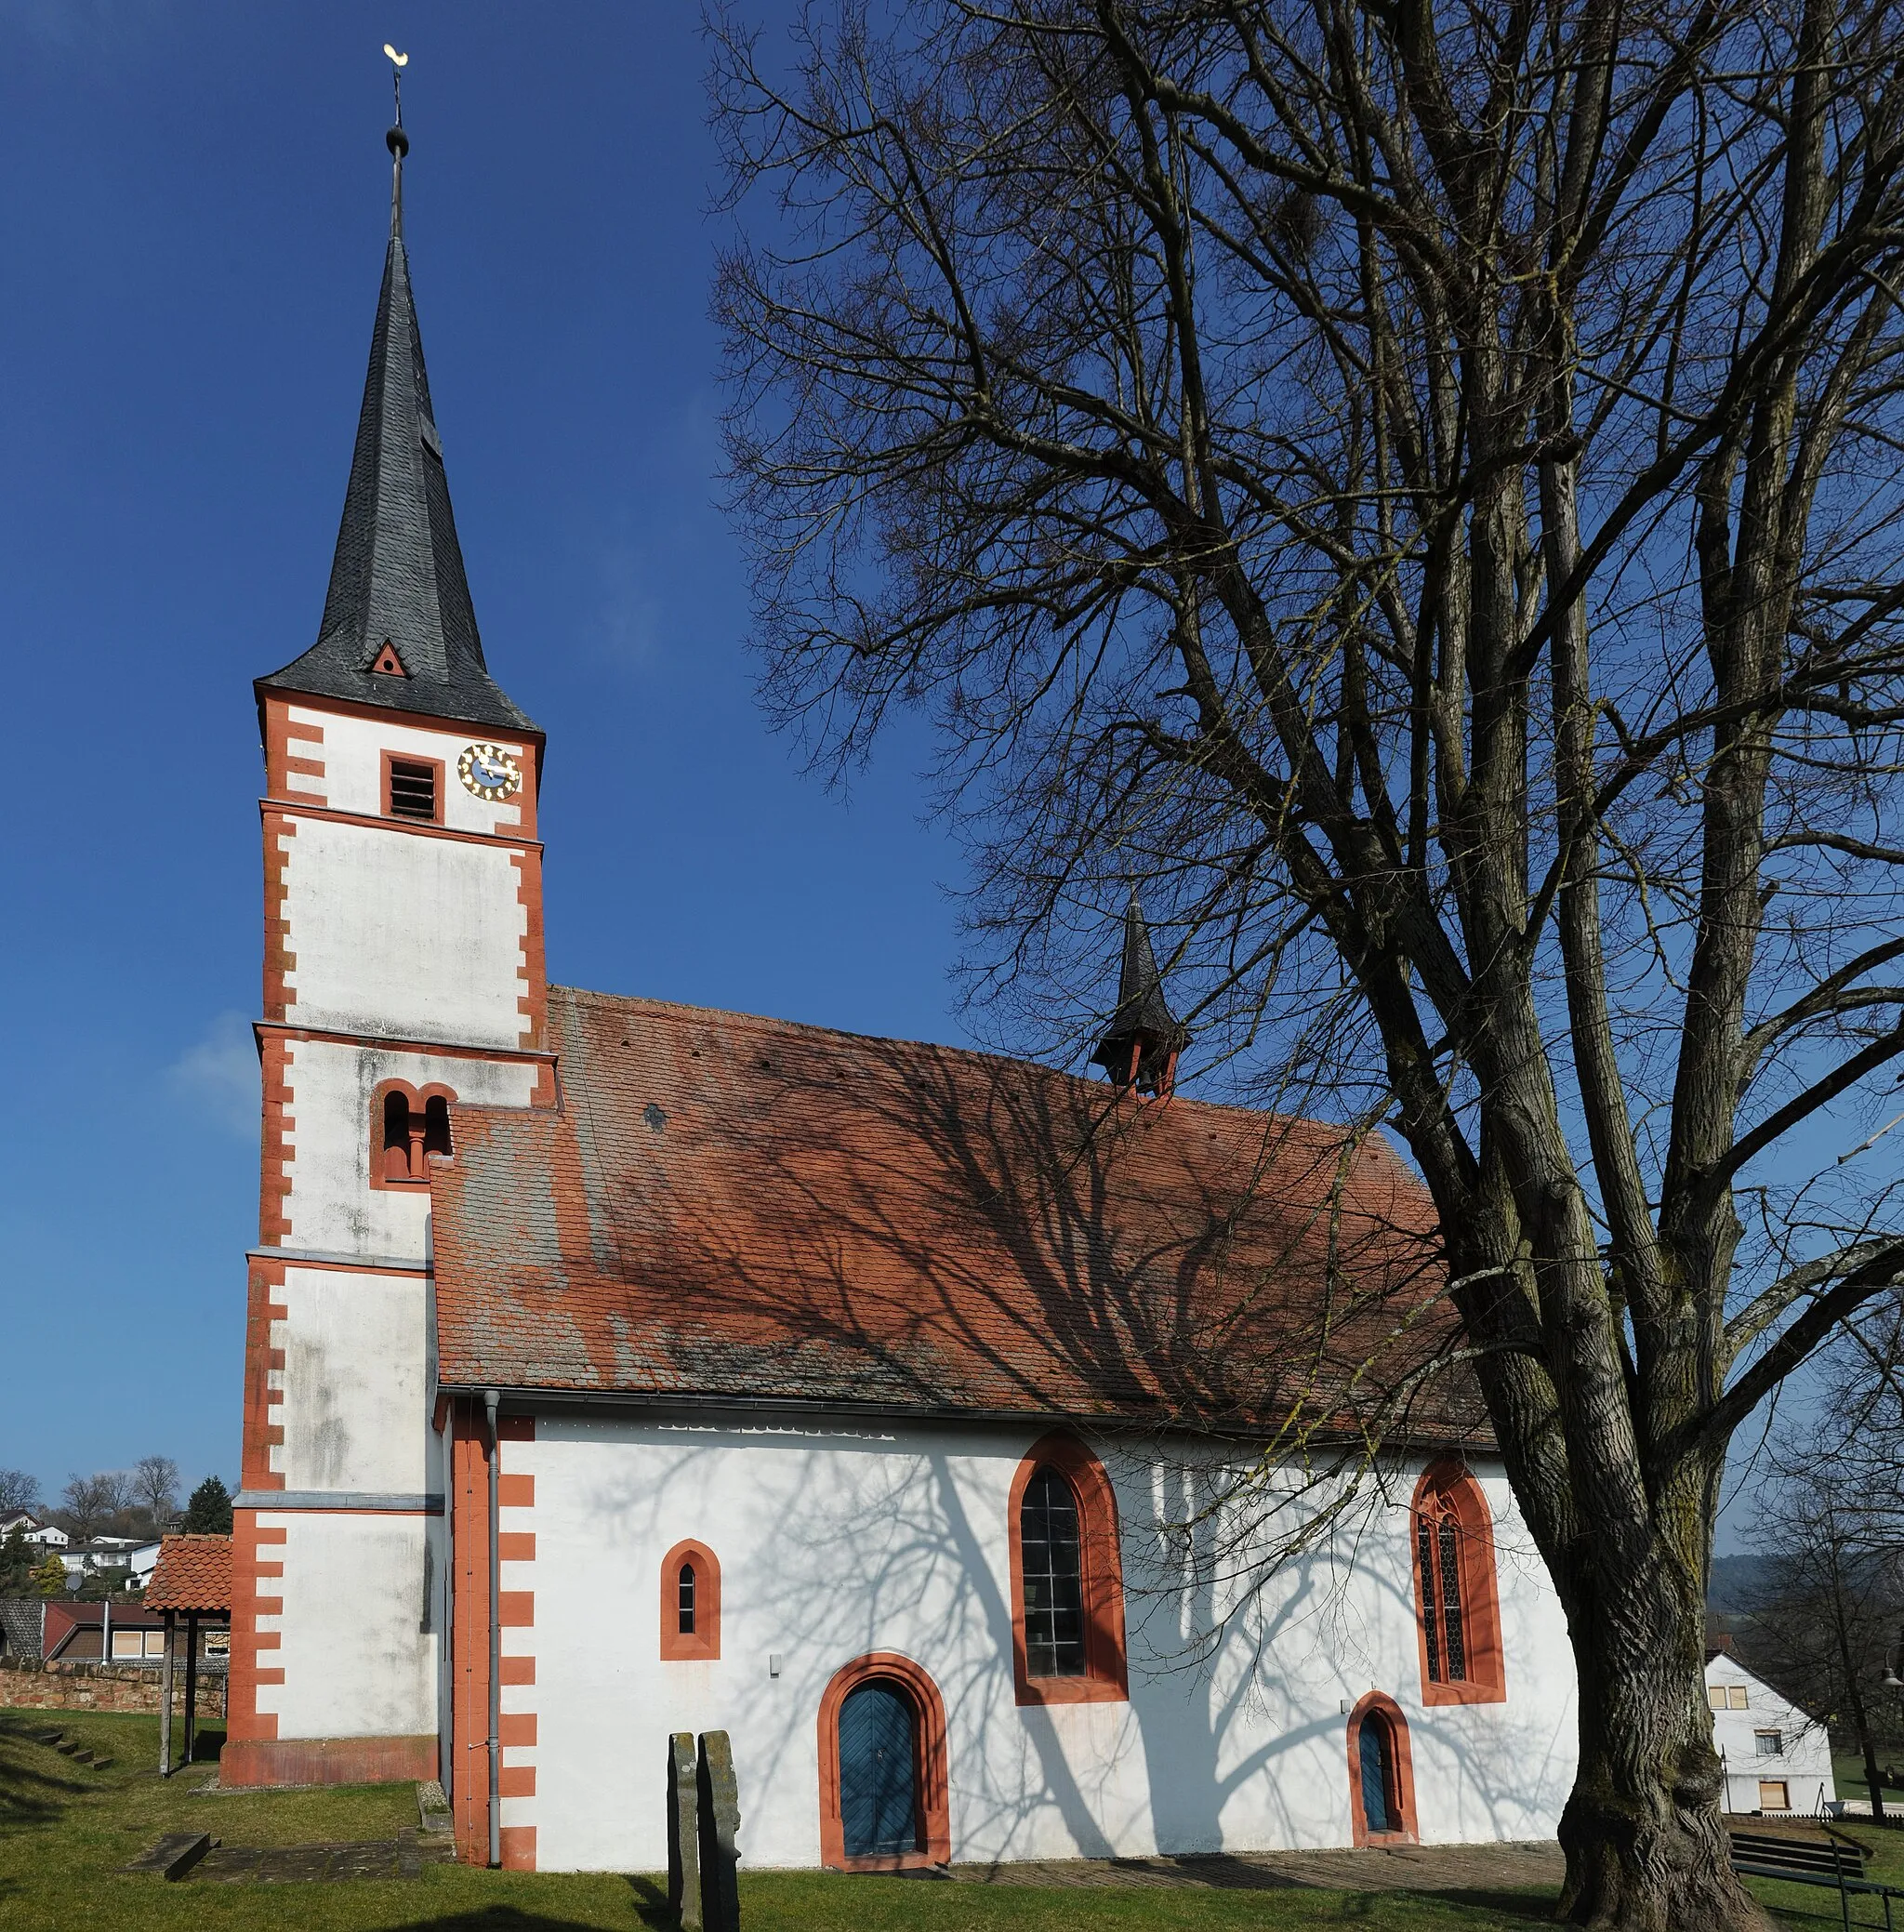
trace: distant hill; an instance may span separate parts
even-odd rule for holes
[[[1765,1557],[1742,1554],[1713,1558],[1708,1595],[1708,1610],[1720,1615],[1735,1615],[1751,1610],[1763,1596],[1768,1567]]]

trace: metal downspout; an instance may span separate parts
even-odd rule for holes
[[[496,1388],[483,1392],[489,1436],[488,1516],[489,1655],[488,1661],[488,1775],[489,1866],[500,1866],[499,1775],[500,1771],[499,1719],[500,1710],[499,1665],[500,1661],[498,1527],[499,1521],[499,1440],[497,1425],[500,1396]]]

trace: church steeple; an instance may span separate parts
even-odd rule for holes
[[[1178,1055],[1190,1039],[1187,1030],[1173,1017],[1166,999],[1144,918],[1134,893],[1127,909],[1117,1007],[1092,1056],[1120,1090],[1134,1086],[1141,1092],[1167,1095],[1172,1089]]]
[[[390,230],[353,456],[319,638],[314,645],[284,668],[258,681],[258,688],[299,692],[514,730],[536,728],[488,675],[458,542],[420,341],[402,226],[402,173],[410,140],[398,120],[386,138],[393,160]]]

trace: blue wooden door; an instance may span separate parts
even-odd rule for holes
[[[844,1852],[851,1858],[913,1852],[919,1846],[915,1782],[914,1714],[910,1700],[892,1685],[875,1680],[857,1687],[845,1699],[839,1717],[840,1792]]]
[[[1382,1720],[1372,1715],[1365,1716],[1359,1728],[1359,1766],[1361,1798],[1366,1830],[1371,1834],[1391,1832],[1396,1828],[1392,1820],[1389,1794],[1393,1785],[1388,1731]]]

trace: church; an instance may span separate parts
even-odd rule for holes
[[[523,1869],[651,1871],[666,1864],[668,1734],[731,1733],[747,1864],[836,1868],[1550,1837],[1574,1772],[1575,1716],[1565,1618],[1515,1508],[1471,1383],[1429,1369],[1447,1343],[1426,1197],[1380,1138],[1198,1101],[1176,1089],[1177,1026],[1134,905],[1095,1078],[988,1054],[548,984],[539,812],[546,737],[491,675],[459,548],[402,231],[403,132],[393,127],[390,232],[334,563],[316,642],[255,685],[265,763],[260,1225],[249,1259],[225,1785],[442,1779],[464,1860]],[[1373,1438],[1376,1388],[1415,1390]],[[1365,1463],[1352,1508],[1329,1471]]]

